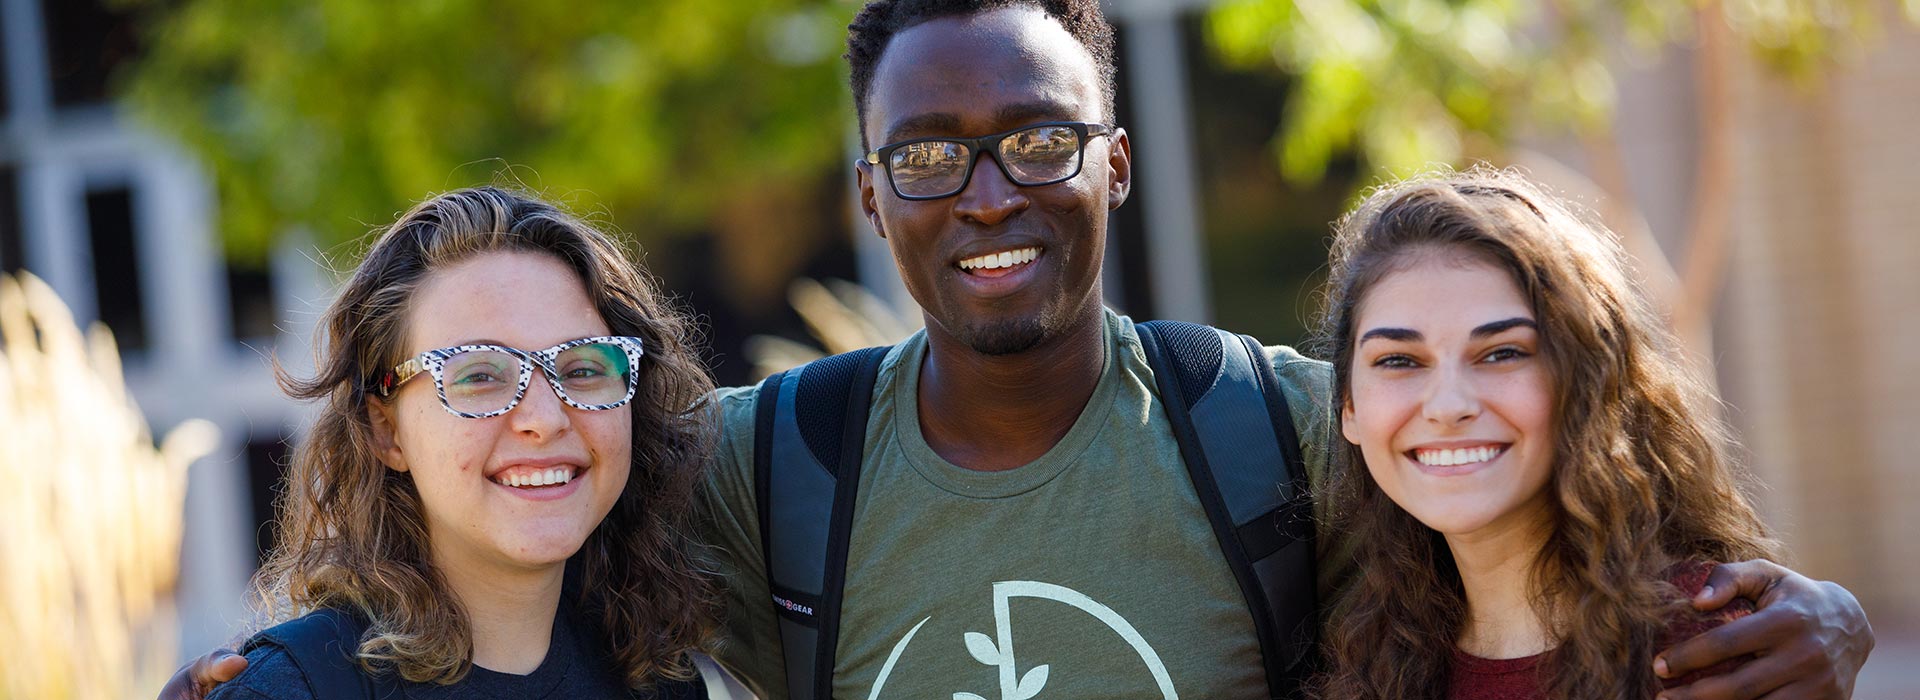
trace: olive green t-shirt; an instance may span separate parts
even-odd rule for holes
[[[1157,395],[1152,374],[1129,320],[1107,312],[1104,374],[1074,427],[1049,451],[1032,463],[1004,472],[973,472],[942,460],[923,440],[915,397],[927,340],[923,331],[895,348],[883,361],[875,388],[854,517],[834,674],[836,699],[1255,698],[1266,696],[1264,672],[1252,620],[1193,488]],[[708,541],[721,548],[729,584],[727,635],[716,655],[768,698],[786,697],[776,614],[766,582],[753,486],[753,389],[721,390],[722,445],[708,497],[715,499]],[[1317,481],[1327,468],[1330,442],[1329,367],[1286,348],[1268,348],[1295,419],[1310,477]]]

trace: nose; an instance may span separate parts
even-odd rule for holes
[[[544,442],[564,434],[570,425],[570,418],[565,405],[544,373],[536,369],[526,392],[521,401],[507,414],[509,425],[515,432],[539,442]]]
[[[1467,423],[1480,414],[1482,408],[1477,389],[1470,378],[1459,367],[1443,366],[1434,371],[1422,407],[1423,418],[1432,423],[1447,427]]]
[[[1024,188],[1011,182],[1002,171],[995,155],[984,151],[977,155],[970,178],[956,198],[954,209],[955,215],[988,226],[996,225],[1030,206]]]

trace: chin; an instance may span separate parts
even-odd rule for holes
[[[961,325],[956,338],[975,351],[984,355],[997,356],[1017,354],[1031,350],[1044,344],[1050,339],[1058,336],[1060,332],[1053,314],[1037,312],[1024,315],[989,319],[977,319]]]
[[[1409,512],[1424,525],[1444,535],[1462,535],[1477,532],[1500,520],[1506,511],[1492,506],[1480,498],[1473,502],[1447,503],[1444,498],[1430,497],[1423,507]]]
[[[541,568],[564,563],[583,547],[587,533],[583,532],[559,532],[544,534],[525,534],[510,541],[501,543],[501,549],[505,556],[518,564],[532,568]]]
[[[1425,525],[1443,535],[1461,535],[1474,532],[1484,527],[1491,522],[1491,518],[1481,516],[1477,514],[1452,514],[1448,514],[1425,517],[1416,514],[1416,518]]]

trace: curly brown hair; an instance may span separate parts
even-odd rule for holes
[[[484,187],[448,192],[423,201],[381,232],[324,315],[316,345],[316,375],[303,381],[281,370],[280,381],[289,396],[324,402],[316,422],[293,456],[279,507],[280,545],[256,574],[253,587],[256,605],[274,620],[325,607],[346,608],[371,622],[356,655],[368,672],[391,668],[407,681],[453,683],[471,669],[472,644],[468,616],[431,562],[421,500],[409,475],[389,469],[377,458],[368,406],[378,376],[405,359],[406,313],[414,293],[432,272],[488,251],[535,252],[561,260],[578,276],[612,334],[642,337],[646,349],[631,410],[633,468],[619,500],[569,563],[580,578],[574,608],[593,625],[592,635],[631,686],[645,686],[657,677],[688,679],[696,674],[687,655],[712,636],[719,584],[690,535],[695,493],[714,440],[705,405],[713,385],[697,353],[697,330],[606,233],[551,204],[524,192]]]
[[[1686,361],[1673,335],[1632,280],[1618,241],[1515,173],[1482,167],[1464,173],[1442,172],[1375,189],[1336,227],[1326,303],[1318,339],[1337,369],[1335,405],[1348,406],[1356,310],[1374,284],[1430,251],[1469,254],[1509,273],[1537,319],[1554,392],[1554,469],[1547,487],[1552,526],[1531,574],[1536,610],[1559,642],[1542,673],[1548,698],[1649,698],[1659,689],[1651,666],[1660,634],[1683,607],[1682,594],[1665,580],[1671,566],[1688,561],[1728,561],[1774,556],[1777,548],[1737,484],[1730,434],[1719,416],[1717,401]],[[1319,698],[1396,700],[1443,697],[1453,649],[1469,617],[1462,583],[1445,539],[1390,500],[1368,474],[1358,447],[1348,444],[1346,466],[1325,489],[1329,515],[1357,546],[1357,578],[1336,603],[1325,629],[1330,669],[1313,684]]]

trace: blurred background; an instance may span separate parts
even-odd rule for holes
[[[19,639],[0,659],[0,698],[150,697],[175,663],[247,632],[246,579],[274,541],[272,497],[311,408],[284,399],[273,382],[274,361],[298,374],[310,367],[312,324],[372,231],[429,193],[486,182],[525,185],[622,232],[657,276],[705,319],[714,373],[734,385],[819,353],[898,339],[920,324],[882,242],[853,214],[850,164],[859,149],[839,54],[856,2],[785,0],[584,0],[566,3],[175,0],[0,0],[0,270],[20,280],[0,285],[0,477],[21,486],[0,503],[0,638]],[[1806,575],[1839,581],[1860,597],[1881,639],[1856,698],[1920,698],[1920,499],[1920,137],[1920,0],[1106,0],[1120,43],[1120,114],[1136,148],[1136,193],[1112,221],[1105,284],[1111,305],[1132,316],[1209,322],[1277,343],[1304,343],[1324,265],[1329,225],[1365,186],[1440,163],[1517,165],[1594,210],[1634,252],[1644,281],[1717,382],[1745,446],[1763,510]]]

